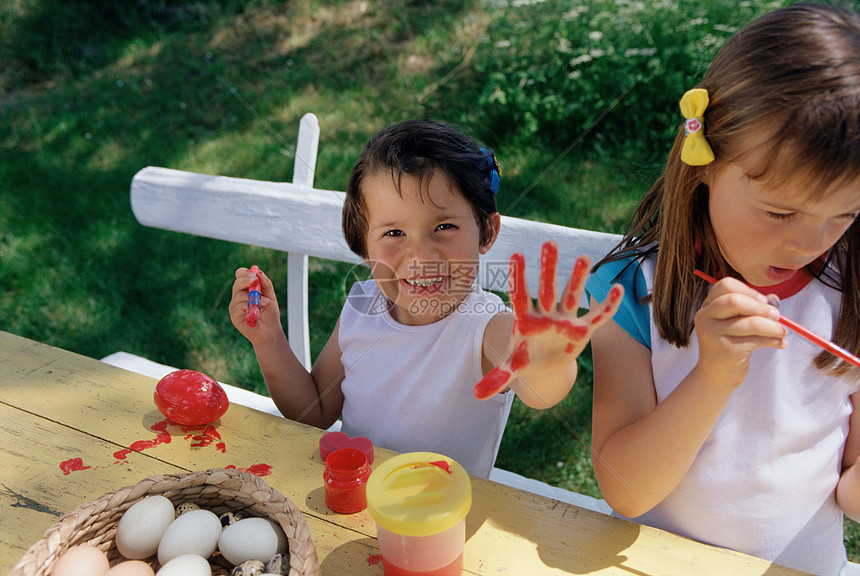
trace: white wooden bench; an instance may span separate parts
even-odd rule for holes
[[[196,173],[157,167],[145,167],[135,175],[131,184],[131,206],[136,219],[145,226],[288,252],[287,291],[287,336],[293,351],[306,367],[311,367],[308,319],[308,257],[360,264],[360,259],[349,250],[341,232],[341,214],[344,192],[313,188],[320,129],[314,114],[306,114],[300,122],[292,183],[278,183]],[[533,295],[538,290],[541,244],[551,239],[559,243],[560,286],[564,284],[577,256],[583,252],[596,261],[617,244],[621,236],[503,216],[500,234],[492,249],[482,258],[478,282],[485,289],[508,292],[508,261],[513,252],[525,254],[527,282]],[[604,502],[497,469],[491,477],[504,483],[605,512],[609,510]],[[124,352],[119,352],[103,359],[112,364],[156,377],[171,368]],[[231,400],[263,410],[278,413],[270,399],[231,386],[228,391]]]
[[[341,214],[344,192],[313,188],[320,125],[312,113],[302,118],[298,136],[292,183],[278,183],[196,173],[156,167],[144,168],[135,175],[131,184],[131,206],[136,219],[145,226],[284,251],[288,253],[287,301],[288,339],[296,355],[306,366],[310,367],[307,272],[309,256],[344,262],[360,263],[360,259],[349,250],[341,232]],[[577,256],[583,252],[596,261],[618,243],[621,236],[503,216],[500,234],[492,249],[482,258],[479,282],[485,289],[508,292],[508,261],[512,253],[521,251],[526,257],[527,280],[532,293],[537,292],[541,246],[547,240],[556,240],[560,246],[559,269],[563,286]]]

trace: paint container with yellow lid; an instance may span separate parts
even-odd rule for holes
[[[413,452],[396,456],[382,463],[371,475],[366,487],[368,511],[376,522],[378,538],[385,576],[461,576],[465,538],[465,520],[471,506],[471,482],[465,469],[453,459],[432,452]]]

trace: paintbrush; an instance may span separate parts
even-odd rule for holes
[[[813,332],[783,315],[780,315],[779,322],[806,339],[840,358],[860,368],[860,358],[859,358],[828,340]],[[695,275],[703,279],[711,284],[715,284],[718,280],[699,270],[694,270]]]
[[[258,321],[261,309],[261,301],[260,282],[257,276],[261,270],[254,264],[249,271],[255,276],[249,287],[249,291],[248,308],[245,323],[250,327],[255,327]]]

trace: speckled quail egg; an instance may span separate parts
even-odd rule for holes
[[[280,576],[285,576],[289,574],[290,563],[289,552],[285,552],[274,555],[266,564],[266,573],[273,574]]]
[[[187,501],[188,502],[183,502],[176,507],[175,511],[175,515],[177,518],[183,514],[190,511],[200,509],[199,505],[193,502]]]
[[[244,516],[240,513],[229,512],[225,512],[218,516],[223,528],[231,525],[239,521]]]
[[[230,576],[259,576],[265,572],[265,565],[262,561],[256,560],[248,560],[236,566],[231,572]]]

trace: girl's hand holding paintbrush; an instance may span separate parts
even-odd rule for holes
[[[696,369],[705,381],[724,391],[731,391],[738,387],[746,377],[751,353],[757,349],[767,347],[782,349],[787,346],[786,336],[789,331],[779,322],[780,312],[769,303],[766,297],[742,282],[733,278],[727,278],[715,283],[694,318],[699,350],[699,357]]]
[[[809,330],[803,326],[784,316],[777,314],[779,322],[807,340],[840,358],[845,361],[855,366],[860,367],[860,358],[859,358],[825,338]],[[699,270],[695,270],[695,275],[713,285],[717,284],[717,280],[705,273]],[[778,309],[778,299],[774,298],[768,298],[768,302]]]

